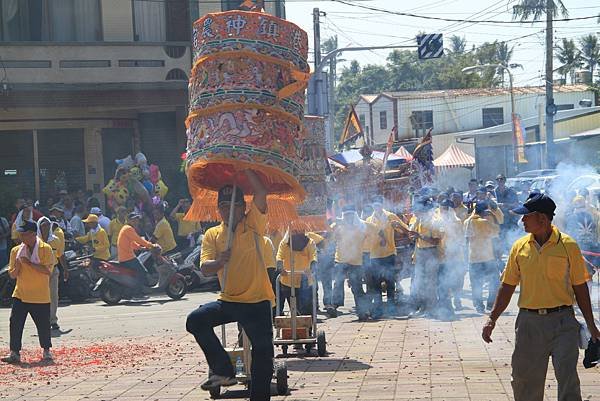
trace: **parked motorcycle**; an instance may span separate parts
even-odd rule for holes
[[[7,265],[0,269],[0,306],[6,307],[12,305],[12,295],[17,281],[9,277],[8,270],[9,266]]]
[[[138,281],[137,277],[138,271],[124,266],[115,261],[101,261],[98,266],[98,272],[101,277],[96,283],[94,291],[99,291],[100,298],[106,303],[110,305],[116,305],[123,299],[131,299],[137,296]],[[178,273],[178,265],[171,257],[154,254],[150,251],[143,251],[137,258],[143,264],[147,271],[145,282],[146,286],[154,290],[164,290],[169,297],[173,299],[180,299],[187,293],[187,286],[185,278],[182,274]]]
[[[188,248],[172,255],[178,263],[179,267],[179,273],[185,276],[188,289],[201,288],[219,289],[219,285],[217,276],[205,276],[201,271],[199,267],[201,248],[201,240],[202,236],[200,236],[196,246],[192,248]]]

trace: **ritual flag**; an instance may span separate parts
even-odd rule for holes
[[[524,136],[525,130],[520,114],[513,114],[513,118],[514,136],[513,141],[515,148],[514,150],[515,154],[515,163],[526,163],[528,162],[525,156],[525,143]]]
[[[395,136],[396,138],[397,132],[397,126],[394,126],[390,134],[387,142],[386,149],[383,160],[382,172],[385,173],[386,168],[386,164],[389,156],[392,152],[392,148],[394,141]]]
[[[359,119],[353,106],[352,105],[350,110],[345,123],[343,132],[339,142],[342,146],[352,140],[355,140],[363,134],[361,125]]]

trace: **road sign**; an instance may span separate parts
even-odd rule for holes
[[[426,34],[417,36],[418,54],[419,59],[427,59],[438,58],[443,55],[443,39],[442,34]]]

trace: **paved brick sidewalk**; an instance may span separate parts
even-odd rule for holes
[[[335,319],[325,320],[321,327],[327,331],[329,356],[325,358],[309,357],[291,357],[287,359],[291,392],[287,397],[274,397],[275,400],[409,400],[414,399],[492,401],[512,399],[510,384],[510,358],[512,350],[514,316],[516,309],[513,305],[510,313],[502,317],[494,334],[494,343],[487,347],[480,338],[480,330],[485,318],[468,309],[460,313],[454,322],[444,322],[422,318],[410,319],[394,319],[362,323],[355,321],[353,315],[345,314]],[[0,399],[8,401],[43,401],[116,400],[122,401],[165,400],[196,401],[209,399],[207,394],[199,389],[199,384],[206,376],[207,366],[193,339],[180,328],[168,337],[157,336],[130,339],[132,343],[151,345],[149,355],[127,355],[126,364],[119,364],[119,358],[114,358],[110,365],[89,366],[56,376],[38,376],[32,369],[18,368],[0,378]],[[585,400],[600,400],[600,373],[598,368],[587,370],[579,369]],[[547,400],[555,400],[556,384],[551,369],[548,374]],[[229,325],[230,339],[235,337],[235,325]],[[233,395],[239,395],[240,387],[232,387]],[[16,384],[16,377],[27,379]]]

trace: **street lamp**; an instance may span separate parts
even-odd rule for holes
[[[516,155],[517,149],[516,137],[515,110],[516,109],[515,102],[513,83],[513,75],[510,69],[519,67],[522,68],[524,67],[520,64],[512,63],[508,65],[497,63],[499,64],[485,64],[466,67],[461,70],[464,73],[469,73],[481,70],[488,68],[492,68],[501,69],[507,72],[509,77],[509,88],[511,104],[511,118],[512,126],[513,154],[513,170],[515,173],[518,171],[517,166],[517,162],[518,160]]]
[[[317,97],[322,95],[321,91],[315,86],[319,81],[317,78],[327,64],[329,65],[330,60],[337,55],[344,52],[355,51],[362,51],[384,49],[413,49],[417,47],[413,45],[409,46],[395,45],[389,45],[385,46],[370,46],[338,48],[326,54],[320,61],[311,75],[309,87],[311,86],[314,88],[314,92],[308,96],[309,110],[313,110],[318,104],[322,104],[322,101],[318,101]],[[328,142],[331,141],[331,147],[333,143],[333,127],[334,123],[333,106],[334,98],[333,85],[330,85],[330,92],[328,98],[324,100],[328,103],[328,111],[329,109],[327,133]],[[320,107],[315,114],[323,116],[324,112]]]

